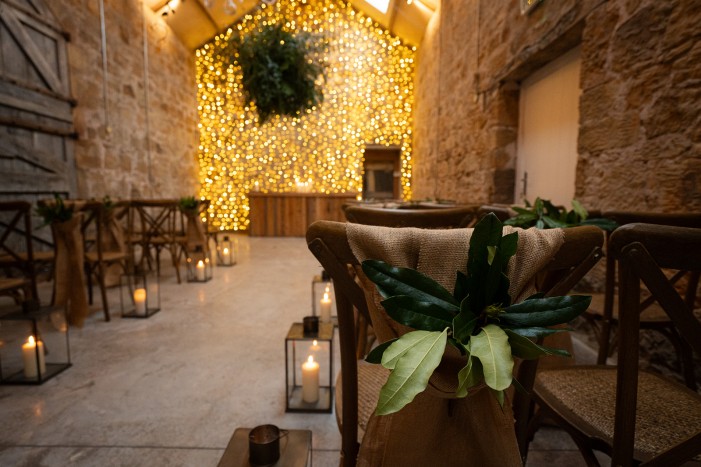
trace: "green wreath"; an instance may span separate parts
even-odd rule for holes
[[[254,103],[258,112],[260,126],[273,115],[298,116],[304,111],[323,102],[322,82],[325,77],[324,68],[317,58],[322,48],[316,37],[308,33],[298,33],[294,35],[290,32],[283,29],[281,24],[265,26],[243,38],[239,44],[237,62],[241,68],[243,77],[242,82],[246,101]]]

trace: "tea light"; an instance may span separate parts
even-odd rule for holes
[[[38,374],[44,374],[46,370],[44,351],[44,347],[41,341],[38,342],[38,350],[37,347],[37,343],[33,335],[29,335],[27,342],[22,345],[23,360],[24,366],[24,376],[27,378],[36,378]],[[37,369],[37,350],[38,352],[39,367]],[[317,379],[318,377],[318,363],[317,365]],[[318,389],[318,380],[317,382],[317,391]]]
[[[317,353],[321,350],[321,346],[319,345],[317,340],[313,340],[313,344],[311,345],[309,349],[312,354],[316,354]]]
[[[204,281],[206,280],[205,271],[205,265],[203,260],[199,260],[196,266],[196,272],[197,280],[200,281]]]
[[[324,293],[323,297],[320,302],[320,322],[331,322],[331,300],[329,296],[329,292],[328,291]]]
[[[223,264],[227,266],[231,264],[231,253],[229,249],[230,248],[224,247],[222,251],[222,254]]]
[[[319,398],[319,364],[313,360],[313,356],[310,355],[305,363],[302,364],[302,398],[304,402],[311,403],[317,402]]]
[[[135,310],[136,314],[141,315],[146,315],[146,298],[147,294],[145,288],[139,288],[134,290],[133,297],[135,306]]]

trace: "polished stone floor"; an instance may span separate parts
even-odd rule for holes
[[[302,238],[251,238],[239,235],[240,262],[233,268],[216,268],[214,280],[204,284],[176,283],[174,272],[162,258],[164,269],[161,283],[162,311],[146,320],[120,318],[118,290],[111,290],[112,322],[105,322],[99,310],[92,314],[82,329],[70,329],[71,368],[40,386],[0,386],[0,466],[216,466],[235,428],[271,423],[287,429],[307,429],[313,431],[313,465],[317,467],[336,466],[340,441],[334,414],[290,414],[285,412],[284,340],[291,323],[310,313],[310,282],[321,271]],[[571,440],[559,430],[545,429],[537,434],[530,453],[528,466],[584,465]]]

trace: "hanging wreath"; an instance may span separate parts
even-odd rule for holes
[[[244,95],[247,101],[256,104],[260,126],[273,115],[298,116],[304,111],[320,104],[323,100],[322,83],[325,78],[324,68],[319,59],[323,46],[318,38],[308,33],[293,34],[283,29],[281,24],[264,26],[258,30],[244,37],[239,44],[237,61],[242,70]]]

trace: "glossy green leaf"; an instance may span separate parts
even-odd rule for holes
[[[454,291],[453,295],[458,303],[462,302],[464,298],[468,296],[468,287],[469,281],[466,275],[460,271],[457,271],[455,284]]]
[[[449,292],[434,280],[413,269],[393,267],[381,261],[373,260],[367,260],[362,263],[363,271],[370,280],[375,283],[381,295],[385,298],[400,295],[405,295],[420,301],[433,303],[447,310],[451,310],[456,314],[459,310],[459,303]]]
[[[500,326],[504,329],[507,330],[507,329],[523,337],[530,338],[539,338],[548,336],[556,333],[563,332],[567,331],[567,329],[549,328],[539,327],[514,327]]]
[[[508,388],[511,383],[514,362],[512,357],[507,334],[500,328],[492,323],[482,328],[483,329],[477,335],[472,337],[470,341],[469,351],[472,356],[478,358],[482,364],[485,383],[490,387],[498,391]]]
[[[413,331],[402,336],[388,348],[383,356],[383,366],[388,367],[384,362],[389,353],[398,357],[392,357],[392,371],[387,381],[380,391],[376,415],[384,415],[397,412],[413,400],[416,395],[425,390],[431,375],[442,359],[447,341],[447,329],[441,332]]]
[[[398,295],[380,302],[390,316],[396,321],[402,324],[419,330],[434,331],[441,331],[447,327],[450,327],[454,317],[453,313],[442,308],[435,304],[416,300],[411,297],[403,295]]]
[[[573,210],[579,218],[582,221],[586,220],[588,216],[588,212],[587,211],[580,202],[575,199],[573,199],[571,205],[572,203]]]
[[[509,344],[511,348],[512,355],[524,359],[535,359],[542,356],[555,355],[569,357],[570,355],[566,350],[554,349],[538,345],[529,339],[518,334],[508,329],[504,329],[504,330],[508,337]]]
[[[466,366],[461,369],[458,374],[458,387],[456,391],[456,397],[462,398],[468,396],[469,389],[479,384],[484,378],[480,360],[469,355]]]
[[[489,213],[476,225],[471,236],[468,257],[467,269],[468,273],[468,295],[470,299],[471,312],[478,313],[488,305],[488,282],[490,279],[489,246],[498,246],[502,237],[502,231],[503,225],[493,213]],[[491,294],[495,288],[493,284]]]
[[[499,318],[501,323],[511,326],[518,327],[528,327],[532,326],[541,327],[545,327],[568,322],[578,316],[587,309],[591,301],[591,296],[565,296],[561,297],[551,297],[527,300],[510,306],[505,309],[505,313],[501,314]]]
[[[380,364],[385,350],[398,339],[392,339],[377,346],[369,352],[365,359],[366,362],[376,364]]]
[[[611,232],[618,228],[618,224],[614,221],[609,219],[603,218],[590,218],[592,219],[587,219],[581,222],[581,225],[588,225],[595,226],[607,231]]]
[[[467,306],[463,306],[459,314],[455,316],[452,322],[453,336],[455,339],[464,344],[467,344],[476,325],[478,317],[471,312]],[[469,297],[464,300],[465,304],[469,299]]]
[[[491,393],[492,393],[499,403],[501,408],[503,409],[505,401],[505,392],[502,390],[495,390],[491,388],[490,389]]]

